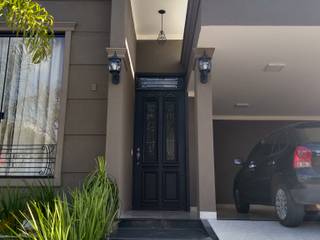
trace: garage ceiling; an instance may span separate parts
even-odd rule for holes
[[[282,119],[286,120],[313,119],[320,119],[320,27],[260,26],[203,26],[201,31],[197,47],[215,47],[214,55],[213,83],[213,93],[214,117],[218,119]],[[265,71],[268,64],[284,67],[281,71]],[[249,104],[249,107],[241,106],[235,108],[236,103]]]
[[[163,9],[167,11],[164,17],[164,30],[168,39],[173,40],[178,40],[183,39],[183,35],[187,8],[188,0],[131,0],[134,21],[138,40],[153,40],[157,39],[160,28],[160,21],[161,19],[158,10]]]

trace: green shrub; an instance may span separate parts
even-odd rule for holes
[[[9,186],[0,189],[0,234],[6,234],[11,233],[5,225],[9,225],[11,228],[16,229],[19,225],[19,221],[16,220],[22,220],[24,217],[20,214],[27,210],[27,206],[28,202],[35,201],[42,204],[52,204],[55,198],[55,192],[53,186],[49,183],[39,181],[39,186],[35,186],[26,184],[24,188],[11,187]]]
[[[106,174],[106,163],[104,157],[98,157],[97,161],[98,165],[96,170],[86,178],[81,189],[77,189],[71,192],[70,201],[68,205],[67,197],[59,198],[55,198],[53,206],[48,203],[44,204],[37,201],[32,201],[32,203],[27,205],[28,209],[27,213],[21,212],[23,220],[18,219],[20,228],[17,231],[9,227],[13,234],[19,239],[44,240],[101,240],[110,235],[118,213],[119,208],[118,189],[116,185]],[[23,222],[29,222],[30,226],[26,226]],[[45,196],[39,197],[41,199],[46,199],[46,193]]]
[[[14,188],[6,187],[0,189],[0,197],[1,195],[0,202],[0,219],[4,220],[5,219],[13,215],[12,214],[12,213],[25,209],[27,200],[28,198],[27,193],[18,188]]]
[[[27,189],[29,197],[29,201],[31,200],[36,202],[46,204],[46,203],[53,204],[56,197],[56,193],[54,188],[51,182],[49,181],[39,181],[37,186],[31,185],[27,185]]]
[[[84,240],[103,239],[111,233],[115,220],[117,216],[119,207],[118,190],[115,184],[107,177],[106,170],[106,163],[104,157],[98,157],[98,165],[97,170],[86,179],[84,183],[81,191],[77,190],[72,193],[73,209],[73,216],[75,220],[75,224],[71,231],[71,240],[81,239]]]
[[[54,202],[52,207],[49,203],[45,204],[33,201],[27,204],[28,211],[25,213],[21,213],[24,218],[28,221],[29,227],[20,220],[20,227],[18,231],[13,229],[8,226],[16,238],[22,240],[26,239],[35,240],[69,240],[69,235],[70,229],[73,223],[73,219],[71,215],[68,203],[65,197],[61,198],[57,197]]]

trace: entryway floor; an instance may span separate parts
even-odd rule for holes
[[[190,239],[197,240],[218,240],[215,234],[212,230],[209,223],[210,222],[198,220],[179,220],[149,219],[121,219],[118,225],[118,229],[112,234],[110,240],[147,240],[151,239],[156,240],[166,239],[179,240],[185,239],[186,240]]]
[[[217,216],[219,220],[245,220],[266,221],[276,221],[277,219],[276,215],[275,214],[274,207],[257,205],[251,205],[250,208],[250,212],[247,214],[241,214],[237,212],[234,205],[232,204],[218,204],[217,207]]]
[[[182,220],[194,220],[199,219],[197,212],[176,211],[138,211],[130,210],[132,211],[128,211],[121,214],[120,219],[164,219],[169,220],[167,219]]]
[[[302,225],[296,228],[288,228],[283,226],[277,221],[258,221],[224,220],[209,220],[209,221],[217,236],[221,240],[319,240],[320,232],[320,222],[306,222]]]

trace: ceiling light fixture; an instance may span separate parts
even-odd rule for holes
[[[161,29],[158,35],[158,36],[157,40],[159,44],[163,44],[165,43],[167,39],[165,33],[163,29],[163,19],[164,15],[166,12],[166,11],[162,9],[157,12],[161,15]]]

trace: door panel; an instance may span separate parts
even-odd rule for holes
[[[143,186],[143,191],[144,195],[143,200],[145,202],[153,203],[157,202],[158,196],[158,184],[159,186],[158,179],[158,172],[154,171],[143,170],[142,172]]]
[[[186,174],[185,151],[185,100],[183,92],[175,91],[137,91],[136,100],[135,135],[134,184],[133,204],[135,209],[149,209],[180,210],[186,209],[187,198],[186,195]]]
[[[152,163],[157,164],[158,162],[158,122],[159,111],[158,107],[159,105],[157,99],[153,98],[146,98],[144,101],[144,113],[143,142],[143,155],[142,159],[143,163],[147,163],[151,164]]]

